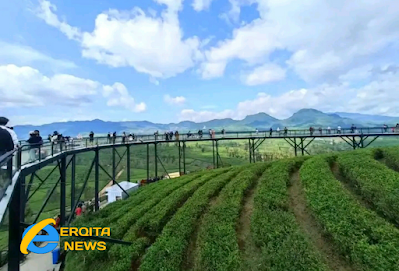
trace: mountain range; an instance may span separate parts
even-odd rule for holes
[[[79,134],[86,135],[92,130],[96,135],[103,135],[114,131],[120,134],[125,131],[137,134],[151,134],[158,130],[160,133],[165,131],[176,130],[180,132],[195,132],[200,129],[211,129],[220,130],[224,128],[227,131],[248,131],[257,129],[261,130],[280,127],[281,130],[285,127],[294,128],[307,128],[311,126],[318,127],[335,127],[339,126],[344,127],[350,127],[353,123],[358,127],[372,127],[381,126],[385,124],[392,126],[399,122],[399,117],[390,117],[386,116],[339,112],[333,113],[326,113],[313,109],[301,109],[288,118],[280,120],[273,117],[265,113],[260,113],[248,116],[241,120],[234,120],[230,118],[222,119],[216,119],[205,122],[197,123],[190,121],[183,121],[178,123],[162,124],[143,121],[110,122],[97,119],[89,121],[75,121],[51,123],[38,126],[28,125],[19,125],[14,127],[14,129],[20,139],[27,139],[29,136],[29,132],[36,129],[40,131],[42,136],[48,135],[56,131],[64,135],[75,136]]]

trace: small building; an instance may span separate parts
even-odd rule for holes
[[[125,181],[119,183],[119,186],[115,184],[110,187],[106,188],[107,197],[108,203],[115,202],[113,201],[124,199],[128,196],[126,194],[120,187],[121,187],[129,194],[139,188],[139,184]]]

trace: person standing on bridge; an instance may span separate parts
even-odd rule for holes
[[[38,130],[30,132],[30,138],[26,141],[30,144],[29,157],[29,162],[32,162],[36,160],[39,152],[40,151],[40,147],[43,143],[42,137],[40,135]]]
[[[126,134],[127,133],[123,132],[122,137],[122,142],[123,144],[126,143]]]
[[[272,137],[272,135],[273,131],[272,126],[269,131],[269,136]]]
[[[175,137],[176,141],[179,141],[179,135],[178,131],[175,131]]]
[[[337,129],[337,133],[340,134],[341,134],[341,126],[338,126]]]
[[[282,135],[280,133],[280,128],[278,126],[277,131],[278,136]]]
[[[327,133],[330,134],[331,134],[331,127],[328,127],[327,129]]]
[[[284,136],[287,136],[288,134],[288,130],[286,126],[284,129]]]
[[[89,135],[89,141],[91,145],[93,144],[94,140],[94,133],[92,130]]]
[[[0,156],[8,152],[18,148],[19,142],[16,134],[13,130],[8,128],[6,126],[9,120],[8,119],[4,117],[0,117]]]
[[[108,144],[111,144],[111,135],[110,131],[107,135],[107,140]]]
[[[312,127],[310,127],[309,130],[311,136],[313,136],[314,128]]]
[[[383,126],[384,132],[387,132],[388,127],[385,123]]]
[[[319,127],[319,130],[321,136],[322,134],[322,127]]]
[[[115,130],[112,136],[113,144],[115,144],[117,136],[117,134]]]
[[[258,131],[259,132],[257,128],[255,130],[256,135],[258,135]]]

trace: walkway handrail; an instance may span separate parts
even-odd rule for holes
[[[365,133],[370,133],[370,131],[378,131],[382,133],[398,127],[393,126],[389,127],[376,126],[374,127],[360,127],[355,129],[359,131]],[[309,129],[302,128],[304,129],[288,129],[289,135],[298,135],[306,133],[309,133]],[[256,134],[256,130],[249,130],[247,131],[227,131],[224,133],[228,135],[231,134],[247,134],[249,133]],[[135,137],[145,138],[154,137],[154,133],[152,134],[135,134]],[[332,129],[322,128],[322,130],[325,134],[329,131],[333,132],[334,131],[338,131],[338,127],[334,128],[330,127]],[[257,133],[269,133],[270,129],[260,129]],[[346,131],[351,131],[352,129],[351,127],[347,128],[341,128],[342,134]],[[208,134],[209,129],[198,129],[203,131],[205,136]],[[105,139],[108,137],[106,136],[97,136],[93,138]],[[194,136],[198,134],[198,130],[196,129],[191,132]],[[222,135],[221,129],[220,131],[215,131],[215,135]],[[180,135],[186,135],[188,132],[179,131]],[[89,140],[88,136],[80,138],[83,140]],[[319,127],[313,127],[315,131],[319,131]],[[19,143],[26,143],[26,140],[20,140]],[[165,133],[159,133],[158,136],[163,136]],[[122,135],[117,135],[116,138],[122,138]],[[284,131],[284,127],[280,127],[280,131]],[[78,137],[71,137],[69,138],[76,140]],[[47,139],[44,139],[44,142],[51,142]],[[273,132],[277,132],[277,130],[273,128]],[[126,138],[129,134],[127,131]],[[174,132],[176,130],[171,130]]]

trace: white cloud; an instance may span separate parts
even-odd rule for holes
[[[142,102],[138,104],[136,104],[134,98],[129,94],[127,89],[123,84],[119,83],[115,83],[111,86],[108,85],[103,87],[103,93],[104,97],[108,98],[107,105],[110,106],[123,107],[132,111],[137,112],[141,112],[146,110],[146,104]]]
[[[399,108],[396,103],[399,99],[399,78],[395,72],[381,75],[375,80],[364,86],[356,88],[351,88],[347,84],[333,85],[323,85],[310,89],[303,88],[287,92],[278,96],[274,96],[264,93],[259,93],[255,99],[243,101],[237,104],[236,108],[222,111],[195,111],[191,109],[182,110],[179,116],[180,120],[186,120],[205,121],[218,118],[230,117],[234,119],[241,119],[248,115],[261,112],[265,112],[277,118],[285,118],[289,117],[298,110],[304,108],[314,108],[326,112],[347,112],[373,114],[381,114],[395,116],[399,116]]]
[[[63,60],[55,59],[36,50],[30,47],[17,44],[8,43],[0,41],[0,64],[8,64],[12,63],[18,65],[29,65],[33,63],[36,63],[48,65],[56,69],[71,69],[78,67],[72,62],[67,60]]]
[[[227,63],[225,62],[206,62],[201,64],[201,67],[199,71],[202,75],[202,78],[205,79],[210,79],[223,76],[226,66]]]
[[[186,102],[186,98],[182,96],[172,97],[169,95],[164,95],[164,101],[169,104],[172,105],[181,105],[185,103]]]
[[[212,0],[193,0],[193,4],[192,5],[194,10],[199,11],[205,10],[209,8],[211,4]]]
[[[293,54],[288,63],[293,70],[302,78],[307,81],[318,82],[333,82],[341,75],[345,74],[350,70],[367,64],[375,58],[390,58],[388,46],[397,45],[399,40],[399,2],[390,0],[373,1],[363,0],[353,2],[341,0],[334,1],[332,5],[330,0],[308,0],[305,5],[302,1],[288,0],[255,0],[260,17],[252,22],[234,30],[232,37],[221,42],[206,52],[206,63],[227,63],[235,59],[243,60],[249,64],[266,63],[272,52],[281,49],[285,50]],[[246,1],[236,1],[234,9],[239,10],[237,5],[244,5]],[[216,71],[216,76],[220,76],[220,72]],[[394,49],[390,49],[392,53]]]
[[[77,107],[90,104],[97,100],[101,90],[104,89],[104,94],[108,99],[108,105],[122,105],[127,107],[128,105],[136,111],[140,112],[145,110],[145,103],[134,104],[134,99],[129,95],[125,86],[120,83],[116,83],[112,86],[102,85],[101,83],[88,79],[81,78],[66,74],[56,74],[51,77],[46,76],[36,69],[27,66],[5,65],[0,67],[0,108],[53,106],[56,105],[72,107]]]
[[[35,11],[38,17],[42,19],[49,25],[59,29],[62,33],[63,33],[70,39],[76,40],[80,40],[81,38],[82,33],[80,32],[78,28],[74,27],[71,26],[64,21],[60,21],[55,13],[57,10],[56,6],[50,3],[49,1],[41,0],[39,6],[36,11]]]
[[[242,81],[247,85],[252,86],[259,85],[276,81],[279,81],[284,79],[286,74],[285,70],[283,69],[279,66],[275,64],[266,64],[253,69],[250,73],[242,75]]]
[[[45,0],[40,0],[40,7],[36,12],[38,17],[43,19],[48,24],[57,28],[70,39],[78,40],[82,48],[82,56],[113,67],[121,67],[128,66],[133,67],[137,72],[148,74],[155,78],[169,78],[181,73],[194,66],[197,61],[201,59],[201,54],[199,50],[200,41],[196,36],[183,39],[183,34],[179,24],[178,12],[182,7],[182,0],[155,0],[160,4],[165,4],[168,8],[156,19],[153,15],[147,16],[143,10],[137,7],[129,11],[109,10],[98,15],[95,21],[95,26],[93,32],[84,32],[59,20],[55,13],[56,7]]]
[[[232,110],[227,110],[219,112],[207,111],[196,111],[192,109],[185,109],[180,112],[179,119],[180,121],[187,120],[197,122],[201,122],[210,120],[215,119],[232,118],[236,115],[235,114]]]
[[[0,107],[35,106],[46,106],[47,103],[71,106],[76,106],[91,102],[99,87],[99,83],[91,80],[79,78],[71,75],[63,74],[57,74],[51,77],[48,77],[42,74],[37,70],[27,66],[20,67],[15,65],[0,66],[0,94],[1,98],[0,103]]]

